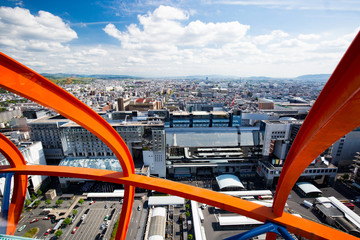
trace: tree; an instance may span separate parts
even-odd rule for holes
[[[187,210],[188,210],[190,206],[188,205],[190,204],[186,204],[185,207]]]
[[[84,199],[80,199],[78,202],[82,205],[84,201]]]
[[[71,219],[70,218],[66,218],[63,222],[63,224],[68,225],[71,223]]]
[[[33,194],[31,196],[31,201],[34,201],[37,197]]]
[[[59,237],[63,234],[62,230],[59,230],[55,232],[55,236]]]
[[[63,200],[60,200],[60,199],[56,201],[56,205],[58,206],[62,204],[63,202]]]
[[[41,204],[41,200],[37,200],[34,202],[34,206],[39,206]]]
[[[43,192],[39,189],[37,191],[37,195],[40,196],[41,196]]]
[[[188,211],[185,213],[186,217],[190,217],[190,212]]]
[[[51,204],[51,200],[50,199],[46,199],[45,202],[46,205],[50,205]]]
[[[193,235],[191,234],[188,235],[188,240],[192,240],[193,239]]]
[[[26,207],[31,204],[31,200],[27,199],[25,201],[25,205]]]
[[[73,209],[73,214],[76,215],[78,211],[75,209]]]

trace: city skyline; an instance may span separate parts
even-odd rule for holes
[[[202,1],[196,4],[189,1],[144,1],[128,2],[124,1],[96,2],[81,1],[76,3],[61,2],[38,3],[30,1],[5,1],[0,8],[0,28],[3,33],[0,39],[0,50],[39,72],[58,73],[131,75],[145,77],[183,76],[192,75],[221,75],[245,77],[252,76],[287,77],[291,78],[307,74],[319,74],[332,72],[357,32],[360,6],[357,2],[339,1],[305,3],[298,1],[258,1],[254,2],[244,1]]]

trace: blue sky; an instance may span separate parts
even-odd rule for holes
[[[183,0],[170,0],[128,1],[124,0],[94,1],[80,0],[76,1],[14,0],[2,0],[0,8],[0,50],[38,72],[58,73],[101,74],[121,74],[152,77],[198,75],[211,75],[292,77],[305,74],[331,73],[353,39],[359,30],[360,10],[360,0],[315,0],[311,1],[291,0],[286,1],[272,0],[203,0],[199,1]]]

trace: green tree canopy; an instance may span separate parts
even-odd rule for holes
[[[27,206],[31,204],[31,200],[27,199],[25,201],[25,206]]]
[[[80,199],[78,202],[81,204],[83,204],[84,200],[85,199]]]
[[[39,189],[37,191],[37,195],[40,196],[41,196],[43,192]]]
[[[31,201],[34,201],[37,197],[33,194],[31,196]]]
[[[51,204],[51,200],[50,199],[46,199],[45,202],[46,205],[50,205]]]
[[[41,204],[41,200],[36,200],[34,203],[35,206],[39,206]]]
[[[71,219],[70,218],[66,218],[63,222],[63,224],[68,225],[71,223]]]
[[[75,209],[73,209],[73,214],[76,215],[78,211]]]
[[[61,230],[59,230],[55,232],[55,236],[60,237],[63,233],[63,231]]]
[[[61,205],[63,202],[64,201],[60,199],[56,201],[56,205]]]

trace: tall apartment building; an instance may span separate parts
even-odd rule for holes
[[[163,126],[162,122],[120,122],[110,122],[111,126],[117,131],[127,145],[134,160],[136,167],[143,164],[150,167],[150,174],[156,175],[160,177],[165,177],[165,140]],[[67,157],[72,157],[95,158],[103,157],[105,158],[114,157],[114,154],[108,146],[90,132],[73,122],[70,122],[61,126],[61,136],[64,152]]]
[[[117,111],[124,111],[128,110],[128,107],[127,107],[129,104],[131,99],[129,98],[118,98],[117,101]]]
[[[151,175],[156,175],[156,176],[165,178],[166,176],[165,154],[165,133],[164,129],[153,129],[152,132],[152,146],[143,151],[143,158],[144,164],[145,166],[149,166]]]
[[[264,177],[265,183],[269,188],[276,185],[289,150],[298,132],[303,121],[293,120],[279,120],[273,121],[265,120],[260,123],[260,129],[264,134],[264,142],[262,152],[262,159],[258,164],[257,173],[262,177]],[[337,167],[331,164],[324,156],[320,156],[312,162],[306,169],[301,176],[301,179],[314,179],[324,177],[325,175],[324,182],[331,184],[335,181],[337,171]]]
[[[30,131],[30,136],[32,141],[41,141],[43,146],[45,156],[47,163],[51,165],[59,163],[64,156],[63,148],[61,140],[60,126],[64,124],[69,122],[69,120],[60,115],[56,115],[58,116],[47,117],[33,121],[29,123]]]
[[[332,155],[332,163],[336,165],[340,168],[345,168],[352,164],[353,160],[355,157],[357,152],[360,152],[360,127],[358,127],[338,140],[338,141],[333,144]]]

